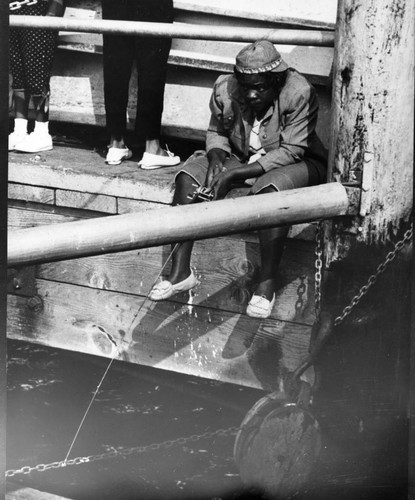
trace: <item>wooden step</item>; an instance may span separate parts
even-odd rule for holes
[[[232,73],[235,55],[246,43],[197,40],[173,39],[169,60],[162,123],[163,135],[184,139],[204,141],[210,116],[209,101],[213,84],[219,73]],[[52,121],[105,126],[105,113],[102,71],[102,35],[94,34],[60,32],[58,49],[55,59],[51,84],[50,116]],[[281,14],[274,19],[270,8],[263,10],[269,14],[260,14],[262,10],[247,4],[232,1],[224,4],[209,5],[207,1],[193,2],[179,2],[175,16],[178,23],[186,22],[221,26],[260,27],[275,29],[281,20],[289,21],[282,6]],[[331,92],[330,88],[333,48],[282,45],[277,47],[288,64],[307,76],[317,87],[320,103],[320,114],[318,124],[318,132],[324,144],[328,146]],[[73,0],[67,6],[65,16],[92,19],[101,17],[101,10],[99,1]],[[134,71],[131,83],[128,111],[128,130],[133,128],[136,106],[136,71]],[[311,20],[322,19],[323,10],[312,4],[306,11]],[[300,22],[306,15],[297,4],[291,15]]]
[[[263,28],[272,30],[287,24],[290,19],[294,21],[294,17],[273,16],[269,7],[260,14],[256,7],[241,6],[229,1],[229,8],[209,6],[207,2],[200,2],[199,5],[184,2],[180,5],[183,11],[177,10],[175,14],[175,23],[181,24],[185,23],[205,25],[226,26],[237,26],[247,28]],[[173,39],[172,48],[169,59],[169,64],[221,72],[233,72],[234,57],[246,43],[196,40]],[[312,82],[318,84],[327,84],[329,79],[333,57],[333,49],[322,47],[290,46],[281,45],[277,46],[287,63],[309,77]],[[93,34],[61,32],[59,38],[59,49],[79,51],[102,54],[102,36],[98,34]],[[70,18],[97,19],[101,18],[101,10],[98,3],[94,8],[82,8],[82,3],[75,7],[67,6],[65,16]],[[298,18],[297,23],[287,25],[291,28],[303,23],[302,27],[310,27],[303,18]],[[268,10],[269,14],[263,15]],[[308,12],[311,17],[313,12]]]

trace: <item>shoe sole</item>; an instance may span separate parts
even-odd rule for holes
[[[122,163],[122,161],[130,159],[132,156],[132,154],[131,154],[119,160],[115,161],[109,161],[105,160],[105,164],[106,163],[109,165],[118,165]]]
[[[180,164],[180,160],[179,162],[173,164],[159,165],[154,165],[138,164],[139,165],[141,169],[148,170],[158,169],[163,168],[176,166]]]
[[[187,287],[187,286],[183,289],[178,288],[180,289],[175,288],[177,285],[172,285],[171,288],[162,295],[159,295],[155,297],[153,297],[150,291],[148,298],[153,301],[157,302],[166,300],[180,293],[186,292],[191,290],[201,283],[200,282],[196,277],[193,282]]]
[[[37,153],[52,150],[53,148],[53,146],[49,146],[51,147],[47,147],[34,150],[26,150],[15,148],[14,151],[26,153]]]

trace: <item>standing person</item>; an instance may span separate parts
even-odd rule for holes
[[[144,170],[180,164],[180,158],[160,146],[161,122],[167,66],[167,61],[171,46],[171,38],[143,37],[124,35],[103,34],[103,57],[104,91],[107,127],[110,140],[106,163],[113,165],[120,164],[123,160],[131,158],[132,153],[125,143],[125,138],[130,80],[134,61],[137,65],[138,80],[135,131],[138,140],[145,143],[145,152],[139,164]],[[173,23],[173,0],[102,0],[102,19]]]
[[[49,106],[51,70],[57,43],[58,32],[54,30],[10,28],[10,69],[12,76],[14,123],[14,130],[9,136],[9,150],[32,153],[50,150],[53,148],[52,138],[49,132]],[[64,0],[31,0],[16,7],[19,2],[10,2],[10,13],[14,15],[47,16],[63,16],[64,10]],[[35,113],[35,121],[33,133],[28,134],[28,118],[30,102],[32,103]]]
[[[237,183],[250,184],[248,195],[252,195],[310,186],[325,182],[327,153],[315,131],[318,112],[318,104],[315,90],[303,75],[287,66],[272,43],[264,39],[244,47],[237,56],[233,75],[221,75],[215,83],[210,103],[211,117],[206,140],[206,152],[196,152],[187,161],[177,175],[173,204],[182,205],[191,203],[194,185],[203,186],[214,192],[214,199],[222,199]],[[277,273],[289,227],[259,230],[261,265],[258,283],[246,311],[250,317],[265,318],[270,316],[274,304],[277,287]],[[171,272],[168,278],[157,283],[148,296],[155,301],[164,300],[179,292],[193,288],[198,282],[191,269],[190,264],[193,241],[179,243],[173,252]],[[256,202],[252,199],[252,211]]]

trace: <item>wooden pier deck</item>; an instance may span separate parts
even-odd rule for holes
[[[155,303],[144,299],[171,251],[168,246],[37,265],[26,271],[31,276],[20,280],[20,289],[10,289],[8,312],[8,337],[28,340],[51,346],[111,357],[114,352],[110,337],[117,343],[120,353],[117,357],[127,361],[260,388],[276,388],[282,374],[294,369],[307,353],[311,326],[314,320],[313,302],[314,258],[314,225],[293,226],[281,268],[280,287],[272,317],[264,322],[245,316],[246,305],[254,288],[259,259],[257,236],[253,233],[196,242],[193,258],[194,269],[201,282],[192,294],[184,293],[162,303]],[[83,218],[142,211],[144,218],[146,212],[171,203],[173,178],[179,167],[148,171],[139,169],[134,158],[114,168],[104,164],[103,151],[57,144],[53,150],[42,154],[25,154],[13,153],[9,154],[9,230],[68,221]]]

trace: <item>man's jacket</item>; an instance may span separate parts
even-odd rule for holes
[[[307,159],[312,160],[324,175],[327,162],[327,151],[322,144],[315,131],[318,113],[318,102],[316,92],[312,85],[298,72],[290,68],[285,83],[274,102],[273,106],[269,109],[261,122],[259,135],[262,146],[266,152],[258,161],[265,171],[291,164]],[[230,154],[234,154],[243,162],[249,159],[249,138],[254,118],[254,114],[244,100],[242,92],[238,85],[236,78],[232,75],[221,75],[215,83],[210,102],[211,118],[207,134],[206,145],[207,152],[216,147]]]

